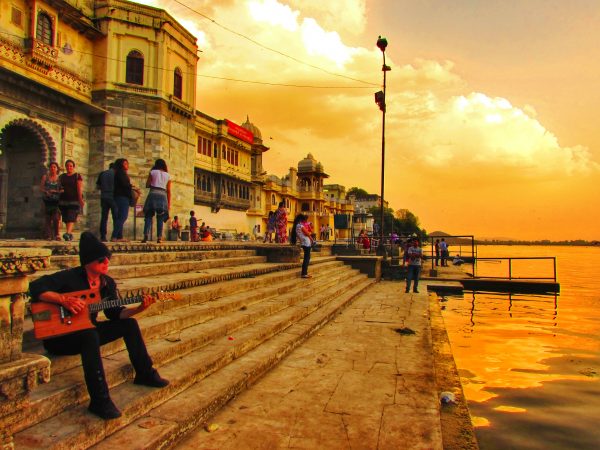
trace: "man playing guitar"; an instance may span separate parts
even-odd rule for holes
[[[93,327],[58,336],[44,339],[42,344],[50,354],[63,355],[81,355],[84,376],[90,398],[89,411],[104,419],[113,419],[121,416],[121,412],[111,400],[106,380],[100,350],[101,346],[120,338],[124,339],[130,359],[136,374],[133,383],[153,387],[165,387],[170,383],[158,374],[148,353],[137,322],[132,316],[145,310],[155,301],[151,296],[144,296],[142,302],[137,308],[111,307],[103,310],[105,315],[109,320],[97,321],[97,313],[90,314]],[[46,302],[60,305],[74,315],[83,314],[87,303],[79,297],[68,295],[73,292],[98,289],[103,300],[119,298],[115,281],[107,275],[111,253],[108,248],[91,233],[86,231],[81,234],[79,252],[81,266],[44,276],[30,283],[30,292],[33,302]]]

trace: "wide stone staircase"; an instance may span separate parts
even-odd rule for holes
[[[271,263],[254,249],[243,245],[178,245],[165,246],[148,245],[130,249],[114,247],[110,273],[117,281],[122,297],[144,293],[162,293],[163,300],[137,316],[150,354],[161,375],[170,380],[170,385],[162,390],[132,384],[133,372],[122,340],[105,345],[103,351],[106,376],[111,388],[111,396],[124,415],[108,422],[98,418],[87,411],[88,398],[79,356],[51,356],[51,381],[34,389],[27,408],[10,416],[4,425],[11,428],[16,449],[143,448],[168,448],[194,428],[204,424],[223,405],[249,386],[337,314],[374,281],[331,256],[313,256],[310,268],[313,279],[300,279],[300,262]],[[51,267],[35,276],[78,264],[78,256],[65,254],[51,257]],[[24,352],[45,354],[41,344],[33,337],[31,321],[24,337]]]

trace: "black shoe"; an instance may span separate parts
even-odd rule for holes
[[[417,290],[413,290],[413,293],[419,293],[419,291]]]
[[[146,243],[148,240],[148,238],[145,234],[143,238],[141,241],[141,243]]]
[[[405,289],[405,293],[409,293],[409,289]]]
[[[108,398],[97,400],[92,400],[88,406],[88,410],[92,413],[105,420],[114,419],[121,417],[122,413],[112,401],[109,396]]]
[[[158,373],[156,369],[152,369],[149,375],[141,376],[136,375],[134,380],[134,384],[142,385],[144,386],[161,388],[169,385],[169,381],[161,377]]]

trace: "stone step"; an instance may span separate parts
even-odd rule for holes
[[[298,280],[298,287],[288,294],[253,305],[242,311],[185,329],[170,341],[166,339],[150,343],[149,349],[163,376],[170,378],[171,384],[166,388],[158,390],[122,383],[110,390],[116,402],[123,410],[123,418],[111,421],[97,419],[85,411],[85,404],[68,409],[15,435],[16,448],[84,448],[98,442],[157,406],[193,385],[198,381],[246,354],[269,339],[333,301],[338,302],[342,299],[349,300],[372,282],[361,275],[356,274],[341,283],[329,274],[330,285],[316,293],[305,293],[309,298],[302,298],[307,289],[303,283],[308,280]],[[120,352],[106,361],[107,371],[112,376],[131,370],[125,352]],[[298,332],[298,336],[307,336],[306,325],[301,326],[302,332]],[[320,318],[314,322],[318,324],[326,323],[326,318]],[[40,408],[37,404],[35,408],[37,414]],[[325,317],[332,316],[330,311]],[[325,313],[329,308],[322,308]]]
[[[363,291],[373,284],[373,280],[363,279],[362,283],[338,297],[306,317],[221,369],[200,380],[159,406],[148,410],[125,427],[106,437],[91,448],[95,450],[111,450],[115,448],[128,448],[128,450],[159,449],[171,448],[189,432],[207,423],[225,404],[250,387],[265,375],[283,359],[327,323],[333,319]]]
[[[145,319],[139,320],[145,336],[148,334],[147,346],[157,367],[190,352],[245,326],[260,320],[298,302],[298,297],[302,294],[319,296],[321,292],[336,287],[343,290],[343,285],[351,285],[356,276],[356,272],[348,268],[337,270],[333,277],[327,270],[320,276],[307,281],[296,278],[294,287],[285,294],[277,295],[277,291],[265,292],[270,297],[250,299],[238,309],[235,298],[221,299],[230,304],[230,312],[224,306],[218,315],[199,304],[173,314],[152,317],[154,323],[148,323]],[[30,399],[31,407],[35,409],[36,415],[23,418],[19,421],[19,429],[59,413],[64,409],[87,398],[79,357],[53,357],[53,361],[68,360],[73,366],[55,376],[55,365],[53,364],[53,378],[51,382],[40,387],[33,392]],[[106,377],[110,385],[120,384],[132,376],[132,371],[123,343],[117,348],[112,349],[121,351],[110,353],[105,360]]]
[[[287,270],[299,267],[301,263],[256,263],[242,266],[221,267],[209,268],[192,272],[182,273],[176,273],[119,280],[118,284],[120,294],[124,297],[146,293],[154,294],[164,292],[172,292],[205,285],[212,285],[224,281],[247,278],[251,279],[260,275]],[[24,324],[23,344],[25,349],[29,348],[30,344],[35,341],[33,334],[33,326],[31,321],[28,317]],[[158,314],[173,307],[178,307],[178,303],[172,302],[165,302],[155,306],[149,310],[149,314]],[[310,262],[312,266],[337,260],[335,257],[322,257]]]
[[[205,249],[174,251],[149,252],[123,253],[116,253],[111,256],[111,266],[121,266],[155,263],[162,263],[182,261],[187,261],[246,256],[256,256],[256,251],[252,249],[233,249],[226,248],[222,249]],[[58,269],[62,269],[79,265],[79,255],[55,255],[50,258],[50,268],[54,270]]]
[[[293,269],[268,274],[255,278],[243,278],[176,291],[178,299],[157,304],[145,312],[136,316],[146,340],[152,339],[156,337],[176,330],[174,325],[166,326],[164,318],[168,314],[189,314],[186,308],[194,306],[194,318],[213,318],[246,307],[256,299],[267,298],[293,288],[297,282],[298,271]],[[80,364],[80,356],[52,356],[52,375],[56,375]],[[28,339],[24,346],[24,352],[47,355],[41,343],[32,336],[32,331],[28,331]],[[336,261],[326,261],[312,266],[313,272],[317,275],[322,273],[326,274],[343,266],[343,263]],[[125,348],[122,339],[102,346],[102,356],[108,356]],[[184,313],[174,312],[181,309],[186,309]],[[316,278],[307,281],[316,283]]]

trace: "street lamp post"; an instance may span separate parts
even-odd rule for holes
[[[381,188],[380,221],[380,242],[378,250],[378,254],[382,255],[385,259],[386,253],[384,241],[384,196],[385,174],[385,128],[386,106],[386,77],[387,71],[391,71],[391,67],[386,65],[385,56],[385,51],[388,44],[387,39],[384,37],[379,36],[377,43],[377,47],[381,50],[383,57],[383,63],[382,67],[383,77],[383,91],[378,91],[375,95],[375,101],[382,112],[382,140],[381,175]]]

